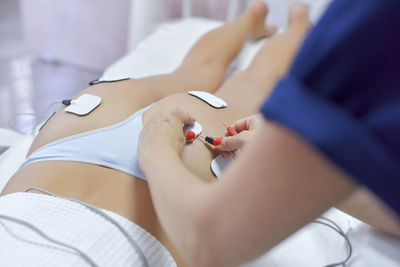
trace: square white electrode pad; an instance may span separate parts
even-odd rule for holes
[[[72,100],[70,105],[64,109],[66,112],[73,113],[81,116],[89,114],[92,111],[98,106],[99,106],[102,100],[101,97],[89,94],[83,94],[78,98],[74,100]]]
[[[227,167],[233,162],[233,158],[232,157],[224,158],[221,154],[219,155],[211,161],[211,169],[213,173],[217,178],[221,178],[222,174]]]

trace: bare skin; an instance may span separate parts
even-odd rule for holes
[[[246,41],[271,35],[276,29],[264,25],[267,7],[256,0],[245,14],[236,21],[212,31],[202,37],[190,51],[180,67],[171,74],[154,76],[142,79],[100,84],[85,89],[74,98],[84,93],[89,93],[103,97],[103,103],[88,116],[80,117],[66,113],[62,107],[45,126],[33,142],[29,154],[46,144],[65,137],[118,123],[145,106],[158,101],[153,107],[144,114],[143,121],[145,124],[153,114],[168,107],[181,107],[196,115],[206,134],[215,136],[224,131],[222,121],[231,122],[256,112],[257,107],[268,94],[269,89],[284,72],[289,64],[308,27],[308,20],[293,22],[286,33],[271,40],[260,51],[248,69],[232,77],[223,84],[224,75],[229,64],[238,53]],[[10,180],[4,189],[2,195],[23,191],[30,186],[39,187],[59,195],[80,200],[93,205],[116,212],[143,227],[157,238],[170,252],[180,266],[184,266],[182,259],[161,225],[154,209],[148,185],[146,182],[119,171],[95,165],[75,162],[50,161],[32,163],[19,170]],[[183,161],[190,170],[207,182],[216,181],[210,170],[210,162],[216,153],[198,140],[185,148],[182,155]],[[217,110],[195,98],[184,93],[192,89],[214,92],[229,103],[229,108]],[[265,63],[279,58],[280,64],[270,68]],[[247,105],[243,105],[236,100],[245,99]],[[272,52],[278,46],[280,55]]]
[[[181,131],[181,123],[192,123],[197,120],[197,115],[187,110],[176,108],[154,113],[143,129],[139,144],[139,163],[149,182],[155,208],[162,224],[171,238],[190,266],[236,266],[267,251],[329,208],[351,196],[358,186],[345,172],[328,160],[316,149],[300,136],[273,122],[264,120],[254,131],[254,136],[240,156],[225,172],[218,183],[206,183],[183,163],[184,147],[184,138]],[[388,218],[393,220],[391,225],[396,231],[400,229],[399,218],[392,213]],[[383,216],[387,210],[378,205],[374,205]],[[236,101],[245,102],[242,98]]]
[[[335,207],[376,228],[394,235],[400,236],[400,226],[396,214],[372,192],[365,187],[361,187],[343,201],[335,205]],[[256,129],[265,122],[261,113],[243,118],[231,125],[231,126],[238,134],[234,136],[231,136],[226,132],[221,144],[217,147],[225,158],[231,155],[231,151],[236,151],[236,155],[238,155],[238,150],[240,151],[245,145],[250,143],[255,136]]]
[[[87,116],[79,117],[66,113],[61,108],[57,113],[46,125],[34,141],[29,153],[48,143],[65,137],[117,123],[125,119],[141,108],[158,101],[144,116],[143,120],[146,124],[151,116],[171,107],[180,107],[194,115],[202,125],[207,135],[218,136],[225,130],[220,121],[231,122],[257,112],[257,108],[266,97],[276,82],[286,71],[309,25],[307,18],[298,18],[292,13],[292,23],[285,33],[267,42],[258,54],[248,69],[232,77],[223,84],[223,79],[227,66],[240,50],[246,41],[267,36],[274,32],[273,28],[264,26],[264,20],[267,10],[264,5],[256,3],[238,20],[208,33],[191,49],[180,67],[171,74],[154,76],[142,79],[100,84],[87,88],[79,94],[90,93],[101,96],[103,100],[101,106]],[[62,196],[78,199],[96,206],[116,212],[143,227],[152,234],[166,246],[180,266],[184,266],[184,262],[157,217],[147,183],[128,174],[104,167],[82,163],[81,162],[39,162],[28,165],[15,174],[5,188],[2,195],[22,191],[31,186],[39,187]],[[182,161],[189,170],[204,181],[212,183],[216,180],[210,171],[210,161],[218,153],[198,140],[192,144],[185,147],[182,152]],[[195,98],[188,96],[185,92],[192,89],[213,92],[229,103],[229,108],[216,110]]]

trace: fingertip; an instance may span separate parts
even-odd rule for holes
[[[224,152],[221,152],[221,156],[224,158],[229,158],[231,155],[231,153],[226,151],[222,151]]]
[[[196,120],[192,117],[190,117],[184,122],[186,126],[187,125],[193,125],[194,124]]]
[[[189,113],[179,108],[178,107],[175,111],[176,116],[184,123],[182,124],[189,125],[193,125],[195,122],[196,121],[194,117]]]
[[[195,119],[190,113],[186,112],[185,111],[186,117],[185,115],[186,119],[185,119],[187,123],[194,124],[196,120]]]
[[[222,150],[226,150],[227,148],[227,143],[229,142],[228,138],[229,140],[229,136],[224,136],[226,137],[221,138],[221,140],[218,146],[218,149]]]

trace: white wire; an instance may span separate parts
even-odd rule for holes
[[[128,242],[137,253],[141,261],[145,267],[146,267],[150,266],[142,250],[136,242],[124,228],[116,221],[110,216],[100,209],[96,207],[79,200],[60,196],[52,193],[40,188],[34,187],[30,187],[25,190],[26,193],[33,190],[41,192],[54,197],[66,200],[77,203],[83,206],[89,210],[100,216],[107,221],[115,226],[127,240]]]
[[[22,225],[30,229],[35,232],[42,237],[50,242],[66,248],[68,248],[76,252],[78,256],[79,256],[86,262],[91,266],[97,266],[91,258],[86,254],[77,248],[69,245],[65,243],[59,241],[52,238],[47,235],[41,230],[32,224],[28,222],[12,217],[0,214],[0,219],[3,220],[7,220],[14,223]],[[3,226],[4,228],[4,224],[0,224]],[[7,232],[7,228],[5,228],[6,230]],[[12,236],[14,236],[13,233]]]
[[[350,259],[352,255],[353,251],[352,245],[350,240],[343,230],[339,227],[339,225],[332,220],[322,216],[313,221],[313,223],[324,225],[332,229],[344,238],[348,248],[348,253],[347,257],[343,260],[339,262],[329,264],[324,266],[324,267],[328,267],[345,266]],[[327,222],[318,221],[318,219],[326,221]]]

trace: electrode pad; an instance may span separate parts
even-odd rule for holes
[[[74,100],[72,100],[70,105],[64,109],[66,110],[64,111],[71,113],[76,114],[81,116],[89,114],[92,111],[98,106],[99,106],[102,100],[101,97],[89,94],[83,94],[78,98]]]
[[[200,135],[202,131],[202,126],[198,123],[196,122],[192,125],[184,125],[183,127],[184,133],[186,137],[186,142],[192,142]]]
[[[230,164],[233,160],[233,158],[232,157],[224,158],[221,154],[219,155],[211,161],[211,169],[214,175],[218,178],[220,178],[221,177],[223,172]]]
[[[222,108],[227,107],[227,103],[223,100],[207,92],[201,91],[189,91],[188,94],[196,97],[202,100],[208,104],[215,108]]]

